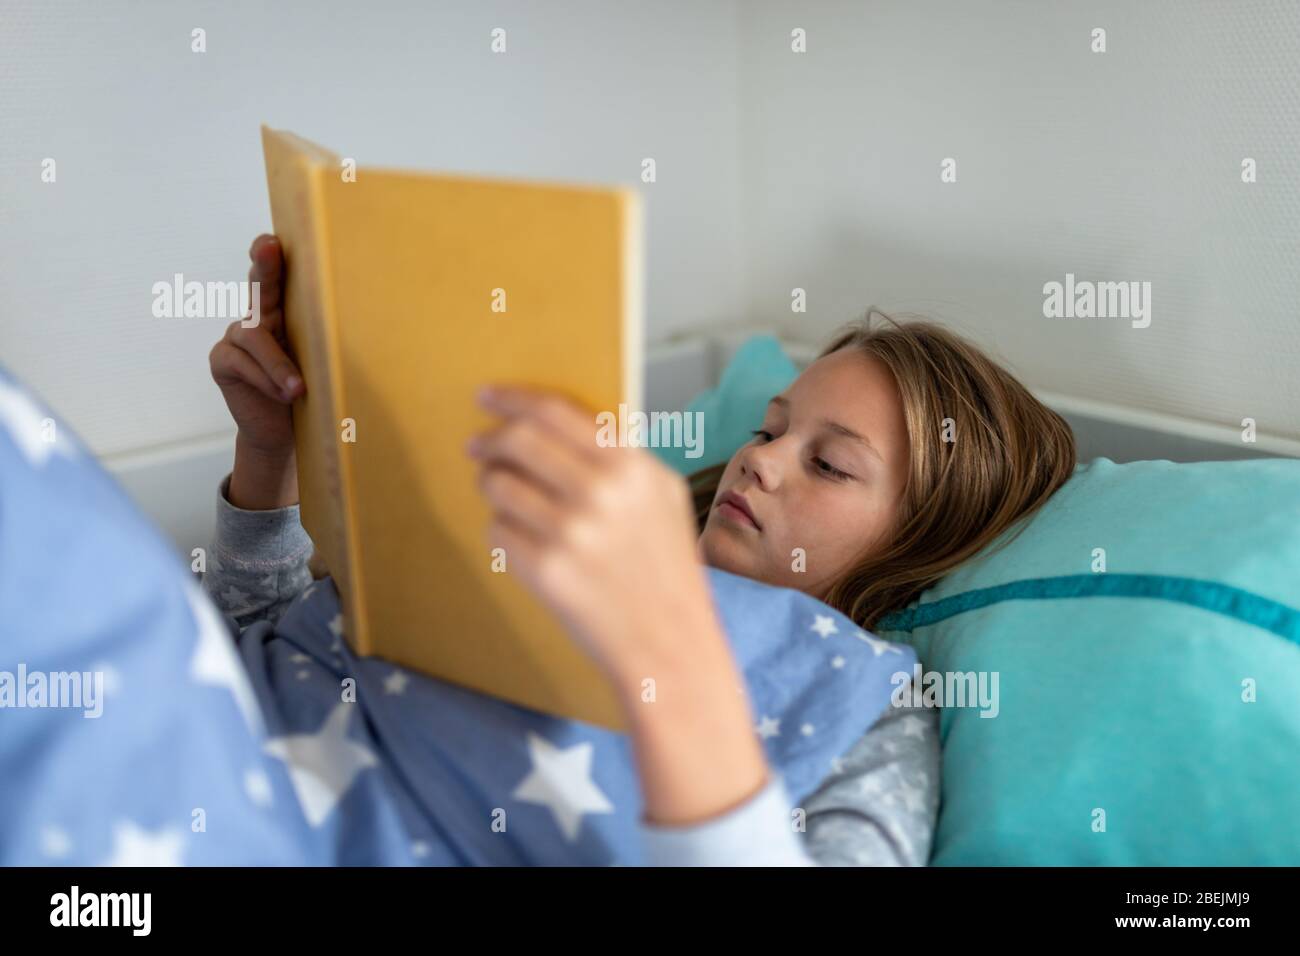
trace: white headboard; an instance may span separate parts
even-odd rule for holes
[[[1079,399],[1035,389],[1036,397],[1065,417],[1075,432],[1080,462],[1103,456],[1118,462],[1163,459],[1180,462],[1278,457],[1300,457],[1300,442],[1263,437],[1252,443],[1245,443],[1240,426],[1216,426]],[[653,347],[647,359],[646,404],[652,410],[680,410],[699,392],[714,385],[738,345],[750,336],[768,330],[754,329],[733,331],[711,336],[688,336]],[[802,369],[815,358],[819,347],[779,337],[787,354]]]

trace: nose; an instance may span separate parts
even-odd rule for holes
[[[764,444],[751,444],[742,449],[739,460],[739,469],[742,476],[752,478],[759,487],[768,492],[774,491],[781,483],[781,468],[779,458],[779,451],[774,447],[777,441],[770,441]]]

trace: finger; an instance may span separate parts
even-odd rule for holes
[[[572,449],[554,439],[553,434],[534,421],[520,419],[508,422],[490,431],[474,436],[468,449],[471,456],[484,464],[512,468],[544,489],[553,497],[559,499],[573,499],[592,468]]]
[[[281,392],[284,399],[291,399],[305,390],[301,375],[270,331],[263,326],[244,328],[240,322],[234,322],[228,328],[227,341],[246,352],[252,357]]]
[[[258,319],[257,323],[249,327],[264,328],[278,339],[283,336],[283,316],[280,304],[280,292],[278,284],[269,285],[258,278],[257,267],[253,265],[249,272],[250,293],[253,283],[257,282]]]
[[[597,443],[598,426],[596,416],[570,399],[554,392],[510,386],[492,386],[479,391],[479,401],[484,408],[507,419],[522,419],[536,422],[580,454],[595,459],[601,450]]]
[[[526,529],[537,538],[544,540],[554,538],[562,512],[554,499],[530,480],[506,467],[488,466],[479,472],[478,486],[498,520],[505,519]]]
[[[525,582],[531,582],[534,578],[541,554],[542,544],[536,537],[523,526],[507,518],[496,518],[489,524],[485,535],[490,549],[501,548],[505,554],[507,572],[513,572]]]
[[[275,401],[283,403],[287,401],[280,389],[248,353],[227,341],[221,340],[210,353],[210,366],[212,377],[217,384],[222,387],[233,384],[248,384]]]
[[[249,255],[253,265],[252,270],[259,280],[279,285],[283,264],[282,251],[278,238],[271,234],[262,234],[255,238],[250,248]]]
[[[249,253],[252,264],[249,271],[249,282],[259,282],[260,294],[259,301],[262,323],[278,334],[282,326],[281,303],[283,268],[283,254],[278,240],[274,235],[262,234],[254,240]]]

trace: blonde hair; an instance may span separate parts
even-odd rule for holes
[[[895,525],[881,546],[870,548],[834,582],[823,600],[869,630],[888,612],[901,609],[957,566],[986,547],[1020,519],[1034,512],[1072,475],[1077,460],[1074,434],[1063,418],[1037,400],[1015,378],[971,343],[945,328],[926,321],[900,322],[872,307],[863,318],[839,331],[818,357],[853,348],[886,364],[899,388],[911,451],[910,466]],[[701,532],[725,467],[725,462],[689,476]],[[872,315],[880,315],[886,323],[873,327]]]

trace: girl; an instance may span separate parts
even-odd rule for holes
[[[1074,439],[1066,423],[981,352],[940,327],[926,324],[871,326],[869,321],[843,332],[766,410],[761,430],[726,463],[692,476],[690,487],[643,449],[597,447],[591,414],[557,396],[507,387],[486,389],[479,399],[503,424],[471,441],[466,451],[480,463],[480,487],[492,511],[489,546],[506,548],[512,569],[604,671],[626,706],[644,804],[642,827],[648,859],[656,863],[925,864],[937,812],[939,758],[936,710],[913,713],[890,706],[806,801],[803,840],[787,824],[789,801],[779,777],[769,773],[708,589],[704,565],[807,592],[869,629],[886,613],[902,607],[1047,499],[1073,473]],[[250,278],[261,282],[261,324],[254,329],[235,322],[210,354],[211,371],[238,426],[234,467],[219,496],[214,569],[204,578],[208,592],[242,625],[276,614],[309,583],[310,541],[299,524],[290,404],[304,386],[285,352],[280,304],[283,263],[275,238],[262,235],[252,244]],[[639,706],[640,681],[648,673],[667,690],[653,708]],[[804,549],[806,572],[790,568],[794,548]]]

